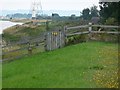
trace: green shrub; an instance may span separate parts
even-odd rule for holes
[[[105,23],[105,24],[110,25],[116,25],[117,23],[115,18],[108,18]]]
[[[80,43],[87,41],[87,37],[86,39],[87,35],[76,35],[68,37],[66,41],[66,45],[68,45]]]

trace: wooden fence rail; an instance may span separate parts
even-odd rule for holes
[[[29,42],[30,43],[34,44],[34,47],[37,47],[35,46],[36,44],[40,46],[40,44],[43,44],[44,42],[44,37],[43,39],[39,38],[35,38],[37,39],[32,39],[32,40],[28,42],[27,40],[27,42],[23,41],[22,43],[17,43],[19,42],[8,44],[10,45],[6,45],[2,47],[2,52],[3,50],[2,55],[4,56],[11,53],[24,50],[28,50],[29,46]],[[23,42],[24,42],[24,43],[23,44]]]
[[[89,33],[89,31],[85,31],[83,32],[79,32],[70,34],[66,34],[66,36],[71,36],[76,35],[87,34]]]
[[[120,28],[120,26],[106,25],[92,25],[92,23],[89,23],[89,25],[83,25],[79,26],[69,27],[65,26],[64,29],[65,33],[66,32],[69,30],[69,31],[75,29],[87,28],[88,30],[87,31],[83,31],[79,30],[79,32],[75,33],[70,34],[72,33],[66,33],[66,37],[67,36],[77,35],[82,34],[96,33],[100,33],[113,34],[120,34],[119,30],[118,30]],[[107,28],[112,29],[113,28],[117,29],[116,31],[101,31],[97,30],[99,31],[95,31],[94,32],[93,27],[98,27],[99,29],[102,28]]]
[[[28,55],[29,54],[22,54],[22,55],[14,57],[7,58],[0,60],[0,62],[10,61],[16,59],[18,59]]]
[[[116,26],[106,25],[92,25],[92,27],[96,27],[107,28],[120,28],[120,26]]]
[[[100,33],[113,34],[120,34],[120,32],[107,31],[91,31],[91,33]]]
[[[88,28],[90,26],[88,25],[81,25],[81,26],[69,27],[65,28],[68,30],[73,29],[77,29],[80,28],[78,29],[83,28]]]

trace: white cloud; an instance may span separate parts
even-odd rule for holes
[[[98,5],[99,0],[41,0],[42,5],[42,8],[45,10],[83,10],[81,9],[86,8],[92,6],[93,4]],[[0,7],[2,3],[2,9],[9,9],[7,10],[13,9],[11,10],[15,9],[13,10],[18,9],[30,9],[32,1],[35,1],[33,0],[1,0]],[[39,1],[40,1],[40,0],[36,0]]]

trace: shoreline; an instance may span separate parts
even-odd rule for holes
[[[6,20],[7,21],[1,20],[0,21],[0,34],[2,34],[5,29],[9,28],[18,24],[19,25],[21,25],[25,23],[17,22],[8,21]]]

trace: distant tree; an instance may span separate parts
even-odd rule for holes
[[[100,15],[102,18],[104,22],[109,18],[112,17],[110,18],[115,18],[119,23],[120,21],[120,14],[119,16],[120,12],[120,2],[99,2],[100,10]]]
[[[68,18],[71,20],[75,20],[76,19],[76,15],[74,14],[73,14]]]
[[[59,14],[55,13],[52,13],[52,17],[55,18],[59,18],[60,17]]]
[[[95,6],[91,7],[90,11],[91,15],[91,17],[98,17],[99,16],[99,12],[97,8],[97,6],[93,5]]]
[[[82,18],[85,20],[89,20],[90,18],[90,9],[88,8],[84,9],[83,8],[82,14]]]
[[[59,20],[60,18],[59,14],[56,13],[52,13],[52,20]]]

